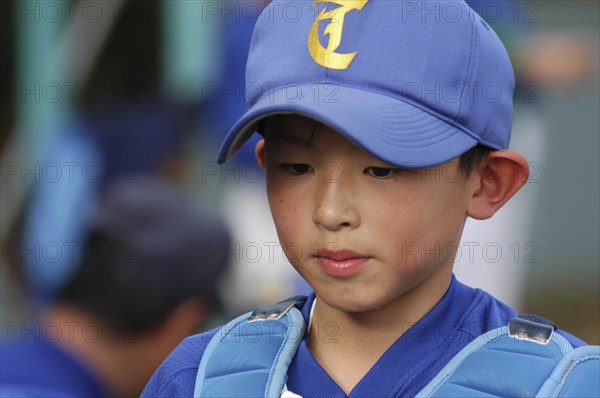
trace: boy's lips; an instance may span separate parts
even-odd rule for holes
[[[315,257],[322,270],[330,276],[339,277],[345,277],[353,275],[359,272],[370,259],[370,257],[347,249],[342,249],[333,251],[327,250],[322,250],[317,253]]]

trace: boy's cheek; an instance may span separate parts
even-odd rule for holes
[[[271,211],[276,228],[280,238],[285,240],[294,239],[294,237],[297,233],[296,229],[301,225],[301,221],[299,218],[299,212],[297,204],[292,202],[292,198],[287,198],[283,195],[273,194],[275,195],[270,195],[269,199]]]

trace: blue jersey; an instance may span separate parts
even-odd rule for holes
[[[82,364],[65,351],[56,343],[51,342],[38,335],[29,335],[21,339],[7,343],[0,348],[0,396],[39,397],[51,398],[56,397],[100,398],[108,396],[107,392],[98,379]]]
[[[517,315],[515,311],[481,290],[467,287],[453,278],[448,290],[442,299],[423,318],[413,325],[406,325],[407,330],[382,356],[350,393],[347,397],[369,397],[414,396],[464,347],[481,334],[507,324],[510,319]],[[153,376],[143,392],[141,397],[188,397],[193,395],[196,376],[201,357],[210,339],[220,331],[215,330],[187,338],[165,361]],[[308,349],[305,335],[288,370],[287,386],[289,390],[304,397],[343,397],[347,396],[318,363]],[[302,313],[307,322],[314,297],[313,293],[302,308]],[[583,341],[558,330],[574,347],[585,345]],[[321,330],[326,335],[328,330]]]

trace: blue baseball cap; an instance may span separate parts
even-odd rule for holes
[[[506,50],[494,31],[463,1],[337,0],[272,1],[258,19],[253,34],[246,70],[246,98],[250,108],[236,123],[223,142],[218,158],[220,164],[230,159],[258,128],[260,120],[278,114],[301,114],[331,127],[377,158],[398,166],[413,168],[435,166],[459,156],[479,143],[493,149],[507,149],[510,139],[513,109],[514,73]]]

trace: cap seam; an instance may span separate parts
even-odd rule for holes
[[[471,41],[468,52],[468,61],[465,79],[464,80],[465,83],[469,83],[471,81],[471,77],[474,60],[473,52],[474,44],[474,39],[476,31],[475,26],[475,16],[473,10],[469,9],[469,16],[471,19],[470,28],[471,26]],[[463,102],[462,97],[459,103],[459,108],[456,117],[453,121],[458,121],[458,119],[462,118],[463,114],[462,115],[463,107]]]
[[[250,43],[247,56],[246,57],[246,66],[244,76],[244,80],[247,81],[249,73],[248,66],[250,60],[250,56],[253,52],[255,47],[258,40],[259,33],[259,29],[254,28],[252,32],[251,38],[250,39]],[[260,26],[259,23],[262,19],[266,18],[265,15],[269,13],[266,11],[270,5],[267,5],[260,13],[256,21],[255,26]],[[244,94],[246,104],[250,103],[249,102],[247,95],[248,94]]]

